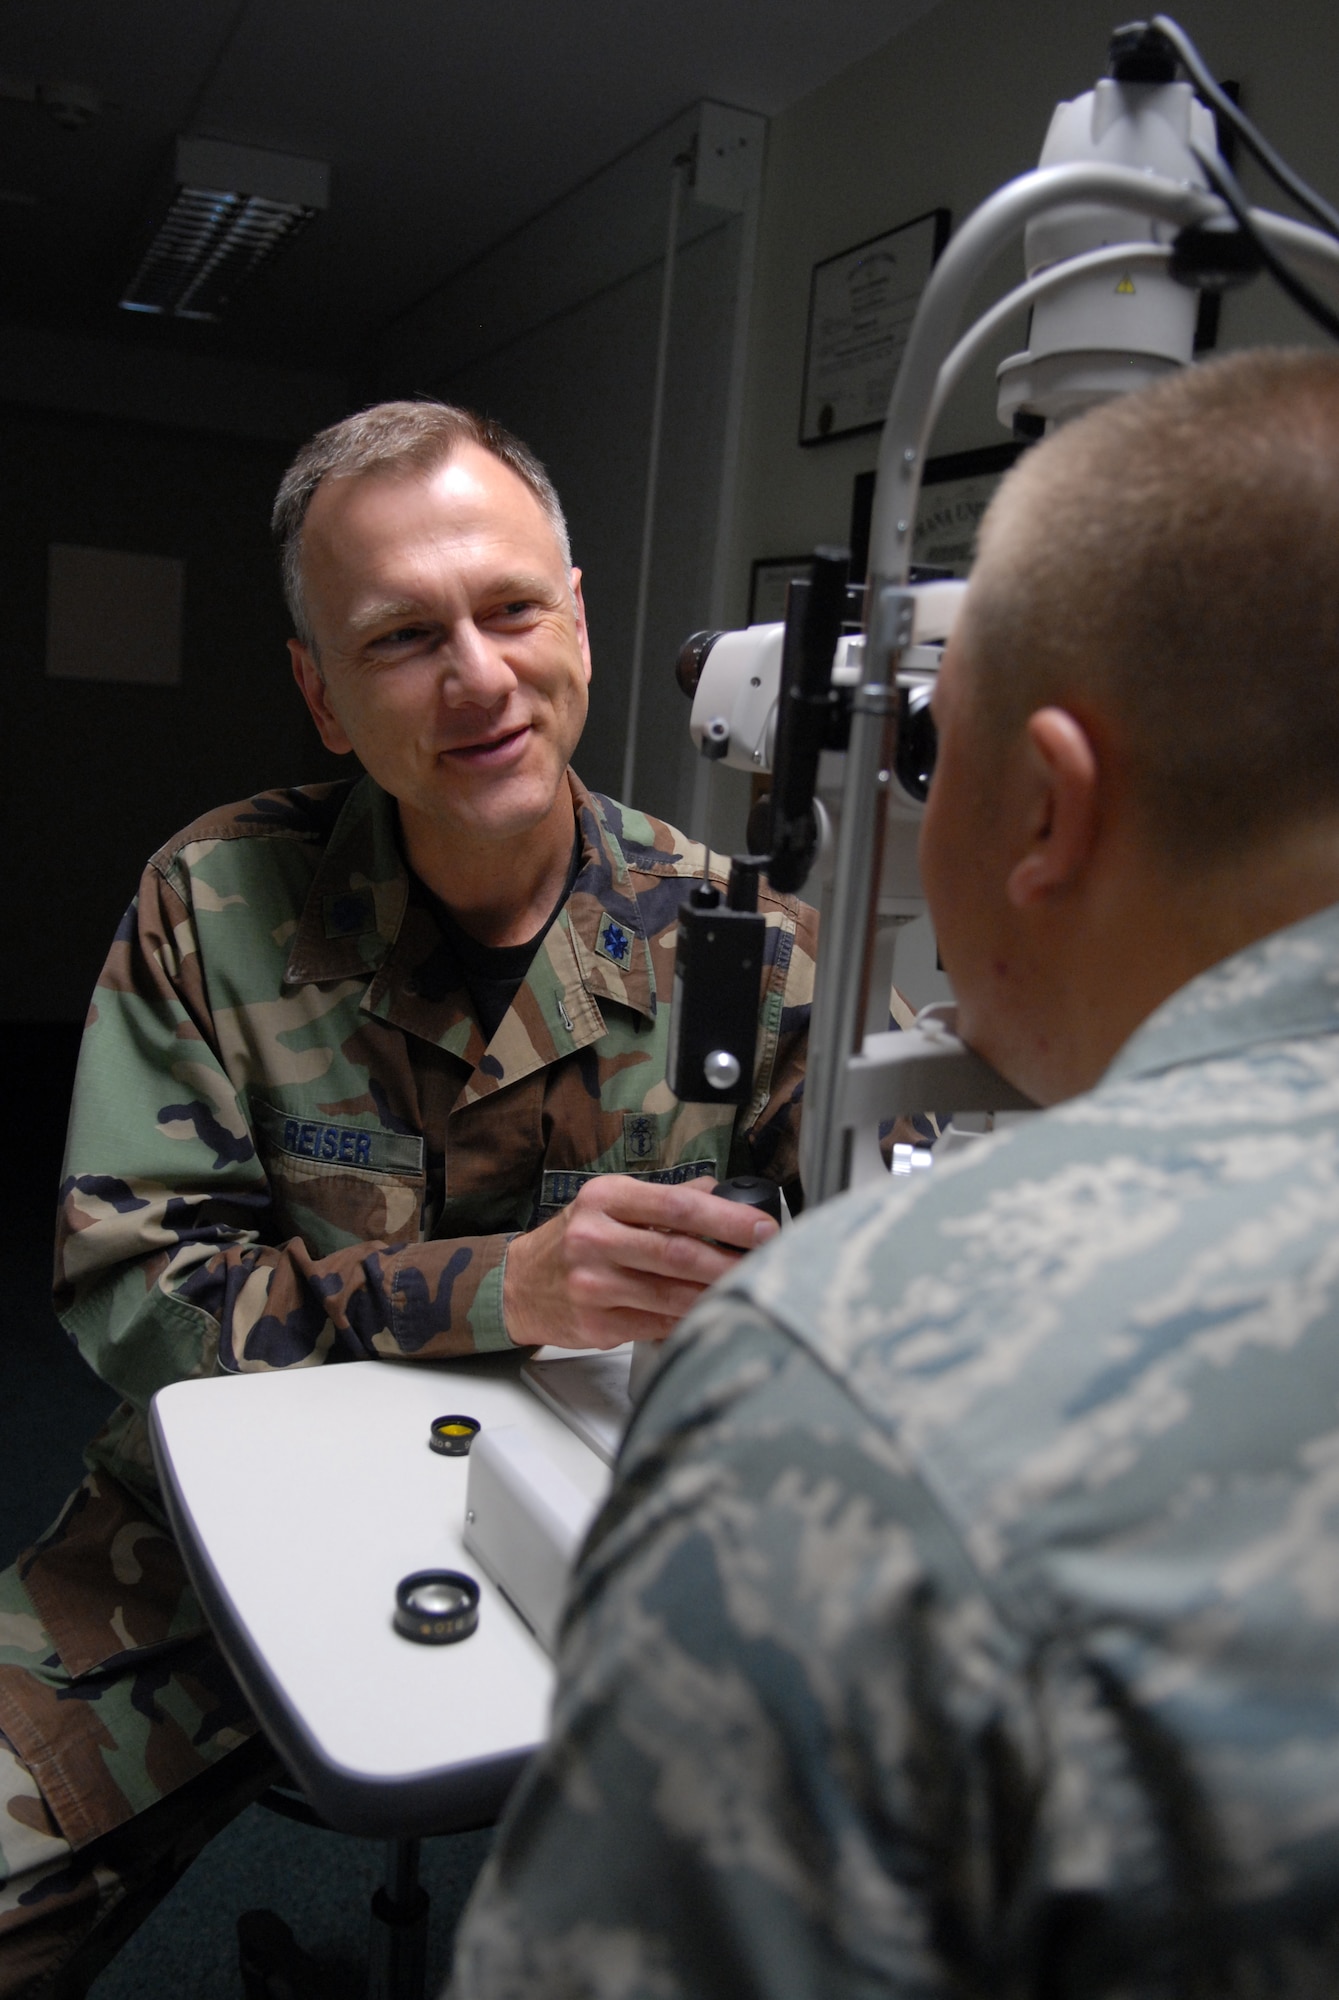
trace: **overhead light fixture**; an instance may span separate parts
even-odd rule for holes
[[[119,302],[126,311],[198,320],[216,320],[243,281],[328,206],[329,170],[325,163],[209,139],[181,138],[176,141],[171,198],[136,271]]]

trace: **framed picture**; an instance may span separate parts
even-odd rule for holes
[[[979,522],[1001,478],[1027,446],[1020,441],[1007,442],[930,459],[924,468],[912,553],[913,564],[965,577],[972,565]],[[851,580],[864,582],[868,565],[868,553],[876,475],[871,470],[856,475],[853,484],[849,541],[852,553]]]
[[[756,559],[752,564],[747,621],[749,625],[782,621],[785,616],[787,587],[793,578],[810,579],[813,568],[813,554]]]
[[[923,287],[950,232],[950,211],[940,207],[815,265],[812,275],[805,356],[799,443],[808,446],[878,428],[884,420],[891,391]]]
[[[1027,447],[1023,441],[1008,441],[978,449],[943,456],[926,461],[917,512],[912,555],[915,564],[946,570],[959,577],[966,577],[974,560],[978,526],[1001,479]]]

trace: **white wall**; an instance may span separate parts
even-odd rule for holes
[[[846,537],[853,475],[875,464],[878,434],[803,449],[796,444],[810,276],[814,263],[938,205],[951,207],[955,225],[1002,181],[1034,165],[1055,101],[1078,94],[1104,72],[1108,31],[1129,13],[1115,0],[941,0],[941,4],[877,52],[773,119],[770,129],[748,379],[740,509],[732,561],[732,617],[744,614],[750,559]],[[1339,71],[1339,10],[1325,0],[1282,0],[1267,9],[1250,0],[1182,0],[1173,10],[1217,74],[1241,82],[1244,106],[1303,175],[1334,199],[1339,198],[1339,125],[1334,94]],[[1321,338],[1266,279],[1224,302],[1220,347]],[[997,360],[1021,344],[1016,327],[976,371],[943,416],[932,451],[967,449],[1006,438],[995,418],[993,372]],[[984,300],[1022,278],[1021,255],[1001,267]],[[1264,186],[1243,166],[1242,177],[1257,199],[1267,200]]]

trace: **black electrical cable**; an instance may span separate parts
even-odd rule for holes
[[[1218,194],[1231,213],[1237,225],[1257,249],[1263,265],[1289,297],[1334,339],[1339,340],[1339,315],[1280,259],[1251,221],[1249,205],[1242,189],[1223,162],[1192,148],[1195,157],[1205,174],[1214,192]]]
[[[1237,132],[1243,144],[1276,183],[1318,223],[1332,235],[1339,237],[1339,213],[1293,171],[1241,110],[1223,90],[1188,36],[1173,18],[1159,14],[1149,24],[1169,42],[1203,98]]]

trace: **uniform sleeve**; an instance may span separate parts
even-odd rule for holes
[[[799,1137],[818,944],[819,916],[810,906],[793,901],[794,929],[769,926],[767,934],[761,1043],[765,1076],[765,1099],[742,1134],[733,1170],[761,1174],[786,1188],[793,1214],[803,1206],[799,1181]],[[925,1115],[892,1120],[879,1131],[885,1163],[891,1162],[893,1144],[932,1145],[939,1132],[937,1121]],[[890,994],[889,1027],[899,1029],[913,1025],[915,1012],[895,987]]]
[[[939,2000],[997,1990],[996,1941],[1007,1925],[1008,1869],[1022,1865],[1033,1798],[1026,1728],[1010,1709],[1011,1647],[932,1496],[830,1378],[752,1307],[718,1294],[694,1315],[634,1425],[611,1498],[581,1558],[561,1644],[552,1736],[523,1779],[457,1940],[454,2000],[751,2000],[866,2000],[875,1993]]]
[[[94,1370],[139,1406],[168,1382],[203,1374],[264,1369],[378,1355],[431,1358],[509,1345],[501,1318],[502,1273],[509,1236],[492,1234],[405,1244],[371,1239],[313,1257],[300,1236],[283,1236],[238,1081],[246,1051],[230,1050],[225,1062],[206,990],[190,910],[173,885],[151,866],[115,940],[94,996],[80,1055],[62,1183],[56,1254],[56,1310]]]

